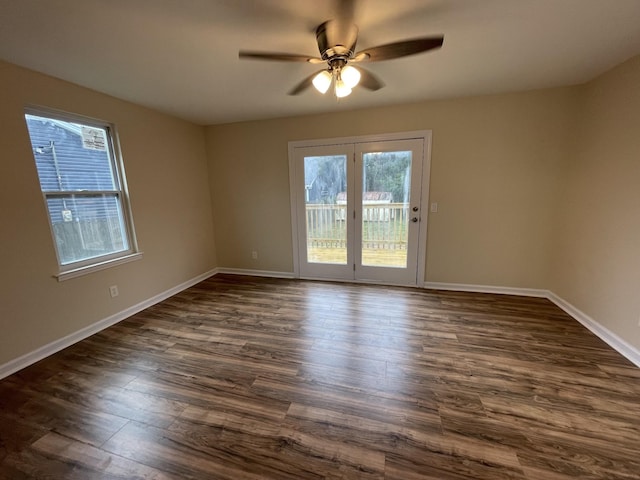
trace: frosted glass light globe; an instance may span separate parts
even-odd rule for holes
[[[338,79],[336,80],[335,89],[335,93],[336,97],[340,98],[348,96],[352,91],[352,89],[348,86],[345,83],[342,79]]]
[[[341,77],[346,86],[352,89],[359,83],[361,77],[361,73],[356,68],[346,65],[341,71]]]
[[[313,78],[312,82],[314,86],[320,93],[324,94],[329,88],[331,84],[333,76],[326,70],[321,72]]]

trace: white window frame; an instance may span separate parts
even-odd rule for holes
[[[125,175],[124,165],[115,124],[108,122],[76,114],[69,113],[38,106],[27,106],[24,110],[25,114],[62,121],[75,123],[90,127],[96,127],[104,130],[107,135],[108,148],[107,150],[112,169],[115,188],[111,190],[90,191],[86,190],[67,190],[63,192],[43,190],[39,177],[38,179],[44,202],[59,270],[53,275],[60,281],[84,275],[142,258],[142,252],[139,251],[133,223],[133,219]],[[128,249],[109,254],[97,256],[65,264],[62,263],[55,236],[47,201],[50,198],[65,196],[88,197],[102,194],[111,195],[115,197],[119,203],[119,210],[122,214],[123,234],[126,238]],[[30,143],[32,137],[28,131]]]

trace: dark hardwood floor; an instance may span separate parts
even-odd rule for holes
[[[398,480],[519,479],[541,480],[590,479],[640,479],[640,371],[546,299],[219,275],[189,289],[0,382],[0,479],[391,479]]]

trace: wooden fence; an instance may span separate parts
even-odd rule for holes
[[[114,216],[102,218],[91,218],[77,221],[52,223],[55,240],[57,244],[60,261],[64,264],[108,254],[125,250],[127,247],[124,242],[124,237],[119,218]]]
[[[389,204],[363,205],[362,220],[363,249],[407,250],[407,229],[409,217],[409,206],[401,203],[393,203]],[[325,204],[306,204],[306,220],[307,242],[309,247],[322,248],[346,248],[346,223],[347,213],[345,205]]]

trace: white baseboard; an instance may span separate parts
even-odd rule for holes
[[[465,284],[444,283],[432,282],[425,282],[424,287],[428,289],[482,293],[505,294],[546,298],[551,301],[619,353],[630,361],[636,366],[640,367],[640,351],[574,306],[549,290],[505,287]]]
[[[509,295],[526,296],[533,297],[548,298],[550,292],[547,290],[539,289],[504,287],[480,285],[451,283],[425,282],[424,284],[424,288],[431,289],[453,291],[459,291],[481,293],[504,294]]]
[[[214,269],[191,279],[135,305],[61,338],[6,363],[0,366],[0,379],[4,378],[28,366],[78,342],[141,311],[170,297],[218,273],[218,269]]]
[[[219,267],[216,273],[251,276],[281,278],[291,279],[295,278],[294,273],[290,272],[283,272],[260,270],[242,269]]]
[[[612,332],[592,318],[568,302],[551,292],[547,298],[579,322],[606,343],[630,361],[636,366],[640,367],[640,351]]]

